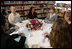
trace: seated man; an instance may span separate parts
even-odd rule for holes
[[[20,15],[19,14],[15,12],[15,7],[12,6],[10,7],[11,13],[8,18],[10,24],[15,24],[13,23],[21,22]]]

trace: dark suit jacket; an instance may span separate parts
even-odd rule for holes
[[[17,42],[13,39],[18,37],[19,35],[16,34],[11,36],[7,34],[3,35],[2,33],[1,36],[1,48],[22,48],[26,46],[24,45],[26,37],[21,37],[20,41],[18,42]]]

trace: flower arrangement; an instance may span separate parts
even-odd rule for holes
[[[39,30],[41,28],[42,24],[42,23],[35,19],[33,19],[30,21],[30,25],[28,22],[26,25],[27,28],[31,28],[32,31],[32,29],[35,30]]]

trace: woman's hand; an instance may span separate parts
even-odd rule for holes
[[[68,21],[68,24],[71,24],[71,21]]]
[[[49,34],[46,32],[42,35],[45,37]]]
[[[17,26],[13,27],[16,29],[19,29],[19,27]]]
[[[46,23],[48,23],[47,19],[45,22]]]

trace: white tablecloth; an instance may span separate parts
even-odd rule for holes
[[[26,37],[26,42],[25,42],[29,47],[30,48],[34,45],[38,45],[40,47],[46,48],[50,48],[50,43],[48,39],[49,38],[47,38],[43,36],[44,32],[48,32],[49,35],[51,30],[52,24],[48,23],[45,23],[44,20],[39,19],[39,21],[43,23],[42,28],[41,26],[41,30],[32,31],[28,31],[28,28],[26,28],[26,24],[30,21],[26,20],[22,21],[22,23],[16,23],[15,25],[19,26],[20,28],[14,32],[9,35],[13,35],[12,34],[24,33],[27,38]],[[20,36],[19,39],[17,37],[17,41],[20,40]],[[16,39],[15,38],[15,40],[16,40]]]

